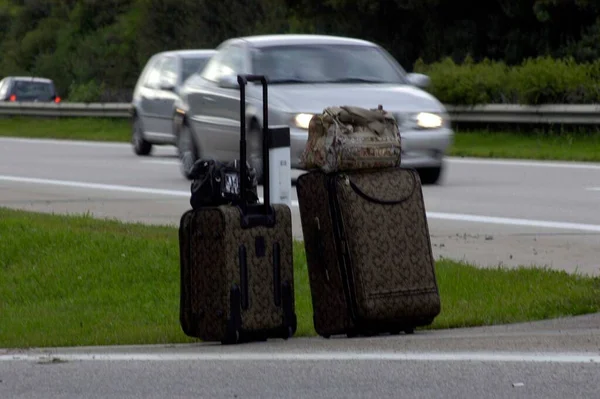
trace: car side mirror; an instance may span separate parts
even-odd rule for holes
[[[163,90],[171,91],[174,90],[175,86],[175,84],[174,83],[170,81],[165,79],[161,79],[159,85],[160,89]]]
[[[407,78],[410,84],[417,87],[423,89],[425,89],[430,86],[431,80],[428,75],[417,73],[409,73],[408,75],[407,73]]]
[[[239,84],[237,80],[237,76],[233,75],[224,75],[220,77],[218,81],[218,85],[223,88],[235,89],[239,89]]]

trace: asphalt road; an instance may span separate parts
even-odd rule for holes
[[[334,338],[327,340],[320,338],[303,338],[230,346],[212,344],[34,349],[26,350],[0,350],[0,397],[13,398],[185,398],[474,398],[598,398],[600,370],[600,314],[580,317],[514,325],[440,331],[418,331],[413,335],[356,339]]]
[[[350,339],[297,338],[284,342],[280,340],[226,347],[212,344],[153,346],[0,350],[0,397],[5,398],[288,398],[566,398],[598,398],[600,364],[600,314],[580,317],[514,325],[440,331],[418,331],[413,335]],[[596,210],[600,194],[600,164],[530,163],[459,159],[450,159],[443,185],[423,187],[435,255],[467,260],[483,266],[529,264],[547,264],[560,269],[600,274],[596,253],[600,239],[600,213]],[[161,147],[154,157],[137,158],[128,145],[0,139],[0,206],[48,212],[69,213],[91,212],[95,216],[154,223],[177,225],[181,213],[189,208],[189,183],[180,176],[173,149]],[[302,238],[297,210],[294,206],[294,235]]]
[[[467,261],[483,267],[502,265],[508,266],[535,265],[600,276],[600,262],[596,256],[600,241],[600,164],[505,161],[449,158],[442,185],[423,187],[435,256]],[[181,177],[174,148],[158,147],[152,157],[136,157],[128,144],[53,141],[0,138],[0,205],[21,209],[62,213],[91,213],[96,216],[151,223],[177,225],[181,214],[189,207],[190,183]],[[303,238],[297,207],[293,206],[294,236]]]

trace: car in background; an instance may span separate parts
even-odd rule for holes
[[[135,86],[131,105],[132,127],[132,144],[134,152],[141,156],[150,155],[153,145],[174,145],[178,142],[173,127],[173,114],[176,110],[174,105],[181,87],[188,77],[204,67],[215,51],[210,49],[186,49],[161,52],[153,55],[148,61],[141,73]]]
[[[3,78],[0,82],[0,101],[9,102],[50,102],[59,103],[61,100],[56,91],[54,83],[51,79],[40,77],[14,76],[10,76]]]
[[[217,47],[217,52],[203,70],[191,76],[182,87],[176,106],[180,111],[176,116],[182,172],[185,176],[195,160],[204,157],[227,161],[239,157],[239,86],[237,80],[237,74],[251,74],[266,75],[269,82],[268,100],[270,125],[286,125],[290,127],[292,168],[300,169],[299,159],[308,139],[308,125],[311,117],[329,106],[346,105],[375,108],[380,104],[396,118],[401,132],[403,150],[402,164],[419,170],[423,184],[438,182],[443,168],[443,159],[454,135],[445,106],[424,90],[430,82],[427,75],[406,72],[388,52],[378,45],[364,40],[322,35],[279,34],[243,37],[226,40]],[[261,153],[262,95],[260,83],[249,83],[246,93],[248,160],[261,179],[262,173]]]

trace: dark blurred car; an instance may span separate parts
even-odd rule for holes
[[[59,103],[61,100],[57,93],[53,82],[51,79],[39,77],[10,76],[0,80],[0,101],[19,102],[52,102]]]
[[[132,144],[134,151],[137,155],[149,155],[153,144],[160,145],[177,145],[177,139],[173,127],[173,118],[175,111],[175,103],[181,86],[189,76],[203,68],[216,51],[207,49],[195,50],[186,49],[161,52],[154,55],[147,62],[138,80],[133,94],[132,105]]]

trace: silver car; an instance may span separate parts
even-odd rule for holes
[[[173,126],[174,105],[181,86],[188,77],[204,67],[211,56],[215,54],[215,50],[178,50],[162,52],[153,55],[146,64],[139,77],[133,93],[131,108],[132,122],[132,144],[134,152],[141,156],[150,155],[153,145],[176,145],[176,139]]]
[[[61,99],[58,95],[53,81],[49,78],[25,76],[8,76],[0,80],[0,101],[17,102],[49,102],[60,103]]]
[[[435,183],[439,179],[444,157],[453,137],[447,112],[442,103],[422,89],[429,85],[429,77],[419,74],[407,74],[392,56],[381,47],[368,41],[331,36],[283,34],[246,37],[227,40],[217,47],[217,52],[202,71],[190,77],[180,90],[175,123],[177,131],[182,170],[186,176],[192,163],[200,157],[227,161],[239,157],[239,88],[236,75],[249,73],[267,76],[269,82],[268,99],[270,125],[286,125],[290,127],[292,168],[300,168],[299,159],[308,138],[308,123],[313,115],[332,105],[352,105],[375,109],[380,104],[395,116],[400,126],[403,149],[402,164],[417,168],[424,183]],[[262,172],[261,154],[262,94],[260,83],[249,83],[247,93],[248,160],[260,176]]]

